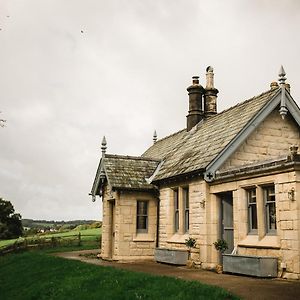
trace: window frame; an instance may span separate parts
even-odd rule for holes
[[[174,189],[173,189],[174,213],[174,232],[177,233],[179,232],[179,200],[179,190],[180,189],[176,188]]]
[[[182,188],[183,204],[183,209],[184,223],[183,221],[184,229],[184,233],[188,233],[189,231],[189,220],[190,222],[189,213],[189,187],[187,186]]]
[[[262,186],[263,191],[264,211],[265,227],[266,231],[266,235],[276,235],[277,233],[277,224],[276,205],[276,200],[275,185],[273,184],[273,185]],[[272,205],[274,207],[275,215],[275,220],[274,225],[275,223],[275,229],[270,228],[271,226],[270,217],[270,209]],[[273,200],[269,199],[273,198]]]
[[[256,187],[253,187],[246,190],[247,194],[248,220],[248,234],[258,235],[258,213],[257,198],[257,194]],[[255,210],[256,220],[256,228],[253,228],[253,210]]]
[[[136,218],[136,229],[137,233],[148,233],[148,223],[149,201],[147,200],[137,200]],[[141,203],[145,203],[146,207],[146,213],[142,212],[139,211],[139,204]],[[145,227],[147,228],[139,228],[140,222],[139,223],[139,218],[145,218]]]

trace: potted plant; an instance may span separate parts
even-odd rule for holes
[[[226,241],[223,239],[218,239],[217,241],[213,243],[215,247],[215,249],[221,253],[221,255],[228,249],[228,245]],[[222,273],[223,269],[223,268],[222,264],[217,264],[216,268],[216,272],[218,273]]]
[[[190,260],[191,256],[191,249],[196,247],[196,240],[193,238],[189,237],[189,238],[185,240],[185,244],[188,249],[188,258],[187,265],[188,267],[192,267],[193,266],[193,262]]]

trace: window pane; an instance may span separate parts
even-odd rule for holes
[[[276,230],[276,213],[275,202],[271,203],[270,204],[269,202],[268,207],[269,227],[270,230]]]
[[[275,194],[275,187],[273,186],[269,186],[271,187],[266,187],[264,190],[265,203],[266,211],[265,210],[267,227],[268,232],[275,232],[277,227],[276,224],[276,213]]]
[[[186,210],[185,213],[185,231],[186,233],[189,229],[189,210]]]
[[[248,214],[249,228],[249,232],[256,232],[258,227],[257,224],[257,214],[256,195],[256,189],[252,189],[247,191],[248,201]]]
[[[256,205],[252,205],[250,206],[251,222],[251,228],[249,229],[254,230],[256,229],[256,231],[258,227],[257,226],[257,212]]]
[[[138,201],[138,214],[141,215],[147,215],[147,202],[145,201]]]
[[[179,228],[179,202],[178,193],[178,189],[175,189],[173,194],[174,200],[174,231],[177,232],[178,232]]]
[[[137,201],[137,232],[147,232],[148,222],[148,202],[146,201]]]
[[[137,219],[137,229],[147,229],[147,217],[145,216],[138,216]]]
[[[179,229],[179,211],[177,211],[179,210],[175,211],[175,231],[176,233]]]
[[[189,228],[189,190],[188,188],[184,188],[183,191],[184,210],[184,232],[188,232]]]
[[[178,190],[174,190],[174,204],[175,210],[179,209],[178,196]]]

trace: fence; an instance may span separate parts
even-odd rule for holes
[[[32,249],[41,249],[61,247],[79,246],[95,245],[96,247],[100,247],[101,241],[101,236],[91,235],[82,235],[80,233],[77,235],[53,236],[51,237],[37,237],[25,238],[22,240],[18,240],[11,244],[0,248],[0,255]]]

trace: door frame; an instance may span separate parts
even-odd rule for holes
[[[113,199],[111,200],[109,200],[110,220],[110,224],[109,239],[109,255],[110,259],[113,259],[114,255],[115,241],[115,200]]]
[[[224,192],[219,194],[220,204],[220,238],[225,240],[228,244],[229,248],[227,251],[225,251],[226,254],[230,254],[234,248],[234,219],[233,200],[233,191],[227,191],[229,192]],[[229,222],[231,226],[224,226],[224,202],[231,204],[232,210],[233,211],[229,214],[233,216],[231,222]],[[228,233],[230,230],[231,232],[231,242],[226,239],[225,234],[226,229]]]

